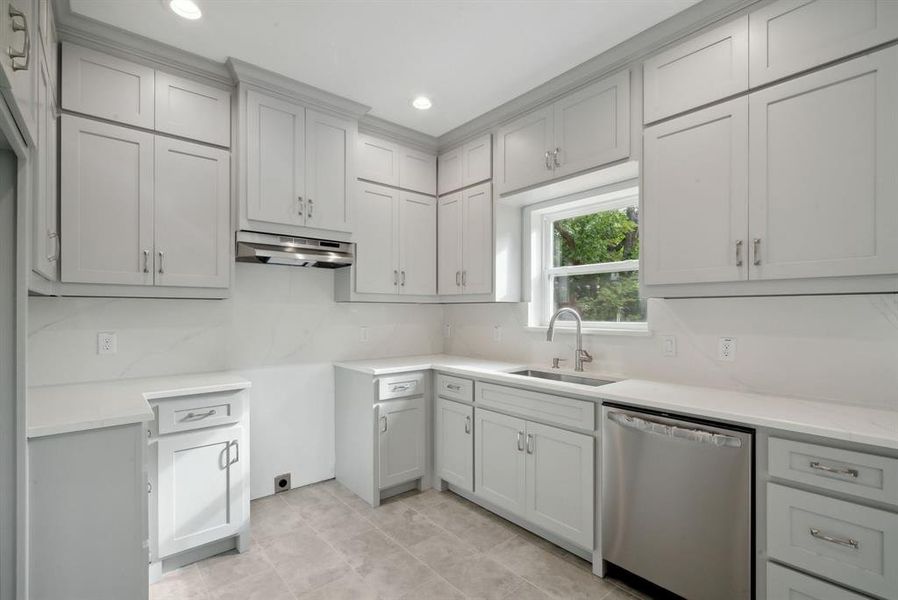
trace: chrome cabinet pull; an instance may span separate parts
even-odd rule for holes
[[[143,272],[145,273],[149,273],[149,266],[148,262],[149,252],[147,249],[143,250],[143,257],[144,261]]]
[[[398,285],[398,279],[399,275],[398,274],[398,270],[394,270],[393,273],[394,274],[393,281],[393,285],[396,286]]]
[[[561,164],[558,157],[560,150],[560,148],[556,147],[553,153],[553,163],[556,168],[561,167]]]
[[[461,275],[461,271],[456,271],[456,275],[455,280],[456,282],[456,286],[461,286],[461,282],[460,279]]]
[[[406,273],[403,269],[401,272],[400,286],[404,287],[406,282]]]
[[[855,550],[859,550],[859,542],[851,538],[837,538],[823,533],[818,529],[811,527],[809,531],[812,537],[828,542],[832,543]]]
[[[8,11],[11,23],[11,28],[13,32],[24,32],[24,38],[23,49],[20,51],[15,50],[10,46],[8,49],[8,55],[12,59],[11,64],[13,71],[27,70],[30,66],[31,52],[31,40],[27,16],[20,10],[10,4]],[[19,58],[24,58],[25,62],[22,64],[15,62]],[[21,17],[21,23],[15,20]]]
[[[53,240],[54,244],[52,245],[54,246],[53,250],[47,257],[48,262],[53,262],[57,261],[59,257],[60,247],[59,236],[58,232],[47,231],[48,240]]]
[[[743,249],[743,240],[737,240],[735,244],[736,250],[736,266],[743,267],[742,247]]]
[[[313,201],[310,197],[307,201],[308,205],[307,219],[312,221],[313,217]]]
[[[198,413],[190,412],[181,419],[182,421],[186,421],[201,420],[208,417],[216,414],[216,409],[211,409],[203,413]]]
[[[385,415],[381,417],[382,426],[381,433],[386,433],[388,429],[388,421],[386,416]]]
[[[461,390],[461,386],[456,384],[448,384],[446,385],[447,389],[454,391],[459,391]]]
[[[517,450],[520,451],[524,451],[523,438],[523,432],[519,431],[518,431],[516,435],[516,442]]]
[[[534,438],[533,434],[528,433],[526,437],[526,449],[527,453],[532,455],[534,450],[533,443]]]
[[[466,434],[470,434],[471,430],[471,417],[466,415],[465,420],[465,432]]]
[[[824,464],[817,461],[812,461],[808,464],[810,468],[832,474],[848,476],[857,479],[859,476],[859,471],[856,469],[845,467],[835,467]]]
[[[147,481],[147,493],[150,494],[152,493],[152,483],[149,481]]]
[[[160,274],[164,274],[164,254],[163,250],[158,252],[159,258],[159,264],[158,273]]]
[[[547,170],[552,170],[552,166],[550,162],[550,151],[547,150],[544,155],[545,159],[545,165]]]
[[[761,264],[760,251],[761,238],[755,238],[752,240],[753,246],[753,263],[756,267]]]
[[[304,215],[304,205],[302,196],[297,196],[298,204],[298,213],[299,217]]]
[[[462,286],[466,286],[466,270],[463,270],[462,273]]]
[[[239,444],[237,440],[233,440],[235,441],[230,442],[228,448],[228,453],[230,457],[230,447],[233,446],[235,450],[236,456],[233,460],[229,460],[228,467],[238,462],[240,458],[239,451]]]

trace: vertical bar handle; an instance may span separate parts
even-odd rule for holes
[[[528,433],[526,437],[526,449],[527,453],[532,455],[534,450],[533,442],[534,438],[533,434]]]
[[[386,433],[388,429],[388,423],[387,416],[385,415],[381,417],[382,426],[381,433]]]
[[[523,438],[523,433],[522,431],[518,431],[516,435],[516,442],[517,450],[520,451],[524,451]]]
[[[471,417],[466,415],[465,420],[465,433],[470,435],[471,431]]]
[[[737,240],[735,244],[736,250],[736,266],[740,267],[743,266],[743,258],[742,254],[743,244],[743,240]]]
[[[760,238],[755,238],[752,240],[753,246],[753,263],[756,267],[761,264],[760,250],[761,240]]]

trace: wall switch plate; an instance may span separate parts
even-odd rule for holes
[[[99,332],[97,338],[97,355],[112,355],[117,353],[117,337],[115,332]]]
[[[677,353],[676,341],[676,337],[672,335],[662,335],[661,338],[662,352],[664,357],[675,357]]]
[[[497,325],[495,325],[493,331],[493,340],[496,342],[500,342],[502,338],[502,330],[501,326]]]
[[[451,336],[451,327],[453,327],[449,324],[445,324],[443,330],[444,339],[445,338],[450,338]]]
[[[722,361],[731,362],[735,361],[736,353],[736,339],[732,337],[721,337],[718,341],[718,360]]]
[[[360,329],[360,342],[365,343],[369,342],[369,334],[368,327],[363,325]]]
[[[291,489],[291,473],[283,474],[274,477],[274,492],[275,494],[288,491]]]

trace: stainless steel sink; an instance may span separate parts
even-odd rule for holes
[[[523,370],[509,373],[511,374],[548,380],[558,381],[596,387],[612,383],[612,381],[605,380],[582,376],[570,375],[570,374],[533,370]]]

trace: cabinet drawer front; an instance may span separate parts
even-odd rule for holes
[[[209,86],[158,71],[155,80],[155,126],[158,131],[222,146],[230,146],[231,96],[229,91]]]
[[[648,123],[748,90],[748,17],[742,17],[715,29],[693,38],[645,61],[644,66],[644,122]]]
[[[750,25],[750,80],[752,88],[826,63],[898,38],[898,4],[891,0],[853,0],[849,2],[835,2],[823,0],[780,0],[751,13],[749,17]]]
[[[157,431],[159,435],[218,426],[238,422],[243,412],[243,392],[239,390],[234,391],[200,394],[184,397],[161,400],[156,403],[157,413]]]
[[[898,572],[893,568],[898,562],[898,514],[891,513],[774,484],[767,484],[767,533],[768,555],[772,558],[823,576],[851,587],[890,599],[898,599]]]
[[[378,390],[378,400],[384,400],[421,395],[425,392],[425,374],[419,372],[386,377],[379,379]]]
[[[595,403],[491,384],[478,382],[475,402],[480,406],[517,414],[526,417],[554,423],[564,426],[590,430],[595,429]]]
[[[877,501],[898,505],[898,459],[891,458],[771,437],[769,441],[768,466],[771,476],[790,480]]]
[[[834,585],[773,563],[767,563],[767,598],[771,600],[787,599],[792,600],[869,600],[866,596],[853,593]]]
[[[437,374],[437,391],[438,395],[445,398],[467,402],[472,402],[474,399],[474,386],[473,381],[447,375]]]

